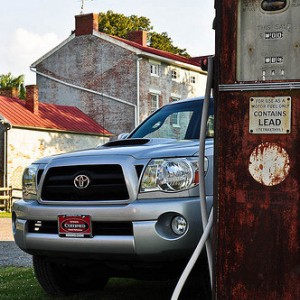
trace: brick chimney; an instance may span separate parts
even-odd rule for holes
[[[140,44],[142,46],[147,46],[147,31],[140,30],[138,31],[129,32],[127,35],[127,39],[133,42]]]
[[[25,107],[33,113],[36,114],[38,113],[38,89],[37,85],[27,85],[26,88],[26,100]]]
[[[10,87],[12,88],[1,88],[0,91],[0,96],[2,96],[10,98],[18,98],[19,96],[19,92],[18,88],[14,87]]]
[[[93,33],[93,30],[98,31],[98,14],[92,13],[90,14],[86,14],[76,15],[75,18],[75,35],[77,36],[84,35],[88,35]]]

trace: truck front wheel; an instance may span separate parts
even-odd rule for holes
[[[100,290],[104,288],[108,280],[108,276],[99,276],[95,270],[91,269],[86,266],[72,266],[67,264],[55,262],[47,257],[33,255],[33,266],[35,275],[42,288],[50,295],[60,296],[77,292],[89,291],[94,290]]]

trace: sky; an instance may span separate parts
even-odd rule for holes
[[[14,0],[2,1],[0,9],[0,74],[11,72],[14,77],[25,74],[25,84],[36,84],[36,74],[30,70],[30,65],[67,38],[75,28],[75,16],[81,13],[82,0]],[[94,13],[105,12],[109,10],[129,16],[134,15],[147,17],[151,22],[154,31],[159,33],[166,32],[172,40],[174,45],[180,48],[185,48],[190,55],[195,56],[210,55],[214,54],[214,33],[212,26],[215,13],[214,8],[214,0],[150,0],[146,1],[136,0],[85,0],[83,13]]]

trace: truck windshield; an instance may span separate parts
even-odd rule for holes
[[[130,134],[129,138],[169,138],[178,140],[193,139],[199,139],[200,123],[202,113],[203,99],[198,99],[191,101],[179,101],[173,104],[164,106],[149,117],[138,127]],[[213,122],[213,104],[210,100],[209,117],[209,122]]]

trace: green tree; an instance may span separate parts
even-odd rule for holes
[[[8,74],[1,74],[0,77],[0,88],[4,89],[13,88],[17,88],[19,91],[19,98],[21,99],[25,99],[26,91],[25,93],[24,80],[24,75],[20,75],[17,77],[11,76],[13,75],[9,72]]]
[[[99,13],[99,31],[104,33],[123,38],[126,38],[127,34],[132,31],[143,30],[148,32],[148,46],[161,50],[167,51],[171,53],[189,57],[191,56],[186,52],[186,49],[181,49],[173,45],[172,39],[168,36],[166,32],[160,34],[152,31],[153,27],[149,19],[145,17],[139,17],[135,15],[127,16],[123,14],[119,14],[109,10],[105,13]]]
[[[152,26],[150,24],[150,20],[145,17],[139,17],[135,15],[132,15],[128,17],[123,14],[119,14],[109,10],[107,13],[99,13],[99,31],[104,33],[123,38],[126,38],[128,32],[142,30],[148,31],[152,30]]]
[[[150,46],[154,48],[166,51],[171,53],[176,54],[187,57],[191,57],[190,56],[187,52],[186,49],[181,49],[173,45],[173,42],[166,32],[164,32],[160,34],[155,32],[151,32],[150,35]]]

